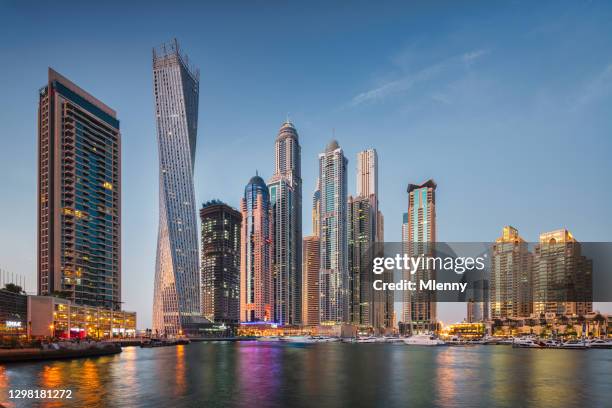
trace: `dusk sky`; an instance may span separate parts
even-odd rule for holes
[[[325,3],[249,2],[194,4],[175,2],[147,2],[135,7],[127,2],[97,2],[98,8],[85,2],[26,5],[18,1],[0,0],[1,62],[0,118],[2,123],[0,154],[0,268],[26,277],[28,292],[36,292],[37,116],[38,89],[46,84],[49,65],[118,112],[123,143],[123,308],[138,312],[138,328],[150,327],[158,219],[158,161],[152,85],[152,47],[176,37],[192,62],[201,69],[198,141],[195,170],[196,202],[217,198],[237,207],[247,181],[257,171],[266,180],[272,175],[276,133],[288,114],[298,130],[302,151],[304,234],[311,232],[310,209],[317,173],[317,156],[334,134],[349,160],[349,193],[355,193],[355,158],[358,151],[372,147],[378,150],[380,167],[380,205],[385,217],[385,241],[400,241],[402,213],[407,210],[407,184],[436,180],[438,241],[490,241],[499,236],[504,225],[514,225],[526,240],[536,241],[540,232],[566,227],[580,241],[611,241],[612,154],[612,5],[604,2],[514,2],[493,7],[485,2],[374,5],[358,2]],[[439,308],[442,321],[461,320],[465,315],[465,306],[445,305]]]

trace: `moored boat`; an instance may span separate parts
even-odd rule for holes
[[[422,334],[418,334],[403,339],[404,343],[408,345],[421,346],[441,346],[446,344],[445,342],[431,335]]]

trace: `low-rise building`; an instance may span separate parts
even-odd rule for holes
[[[0,290],[0,338],[15,338],[24,337],[27,332],[27,296],[19,290],[15,291],[4,288]]]
[[[41,337],[74,338],[88,338],[102,339],[118,337],[134,337],[136,333],[136,312],[118,311],[104,308],[80,305],[76,305],[69,300],[50,296],[27,296],[27,316],[29,335],[34,338]]]

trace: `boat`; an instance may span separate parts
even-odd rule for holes
[[[403,339],[399,337],[387,336],[385,336],[381,338],[381,342],[388,343],[394,343],[392,344],[399,343],[403,343]]]
[[[599,349],[611,349],[612,347],[612,340],[598,339],[594,339],[587,342],[587,346],[590,348]]]
[[[316,341],[313,337],[309,336],[287,336],[281,338],[280,341],[290,343],[304,344],[307,343],[315,343]]]
[[[257,341],[266,342],[277,342],[282,341],[282,337],[280,336],[262,336],[257,338]]]
[[[445,342],[431,335],[422,334],[418,334],[403,339],[404,343],[408,345],[423,346],[441,346],[446,344]]]
[[[379,342],[377,337],[373,336],[367,336],[365,337],[359,337],[355,339],[355,342],[358,343],[375,343]]]
[[[513,347],[524,348],[542,348],[542,346],[539,342],[532,338],[516,338],[513,343]]]
[[[559,345],[558,347],[564,349],[584,349],[588,348],[586,340],[569,340]]]
[[[558,347],[562,344],[560,343],[562,342],[555,340],[550,339],[548,340],[541,342],[542,347],[549,348],[560,348]]]
[[[320,343],[337,342],[341,341],[341,339],[337,337],[323,336],[312,336],[312,338],[316,343]]]

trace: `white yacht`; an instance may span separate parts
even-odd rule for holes
[[[588,347],[587,342],[584,340],[569,340],[559,345],[559,348],[566,349],[584,349]]]
[[[513,347],[528,348],[542,348],[542,345],[534,339],[532,338],[515,338],[513,343]]]
[[[423,346],[438,346],[445,345],[445,342],[430,335],[424,334],[418,334],[403,339],[404,343],[408,345]]]
[[[281,338],[281,341],[289,343],[315,343],[316,341],[312,336],[306,335],[308,336],[286,336]]]
[[[366,337],[359,337],[355,339],[355,342],[358,343],[375,343],[379,342],[378,338],[373,336],[368,336]]]
[[[612,348],[612,340],[596,339],[594,339],[586,343],[589,348],[608,349]]]
[[[323,336],[312,336],[313,341],[319,343],[337,342],[341,341],[341,339],[337,337]]]

